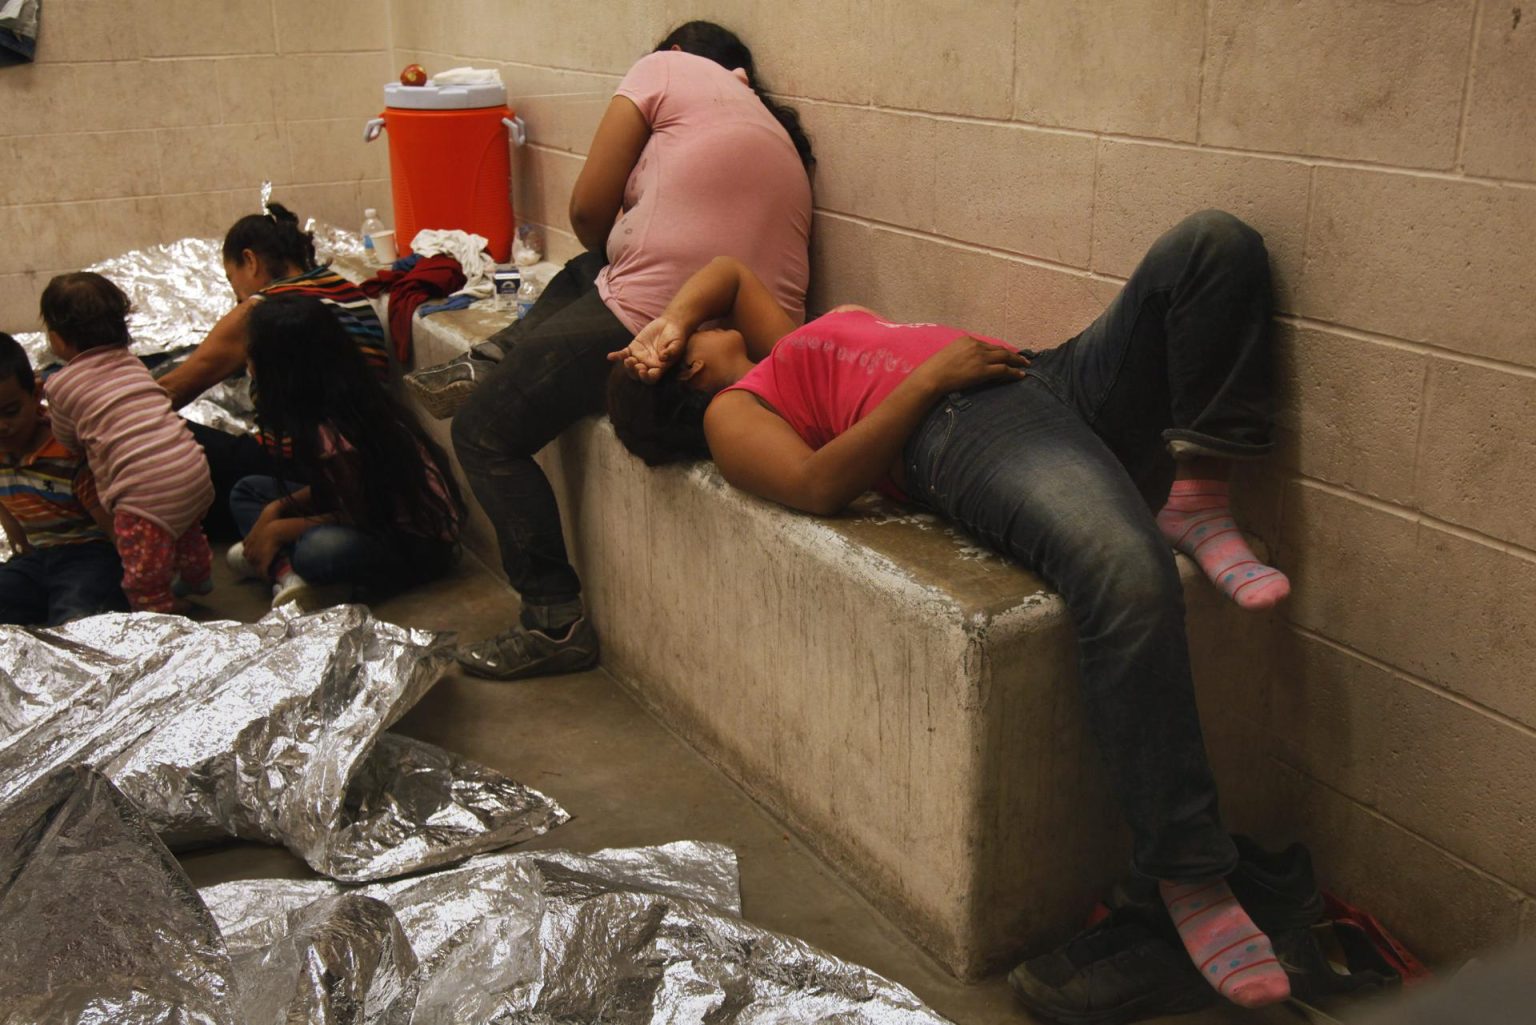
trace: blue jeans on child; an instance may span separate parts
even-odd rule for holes
[[[1167,443],[1184,441],[1198,453],[1235,458],[1259,456],[1270,448],[1269,267],[1261,236],[1232,216],[1211,210],[1190,217],[1157,241],[1109,308],[1087,330],[1057,348],[1036,354],[1026,377],[1019,382],[954,394],[934,408],[910,440],[904,454],[905,483],[912,496],[1037,572],[1061,593],[1077,629],[1087,718],[1135,836],[1133,866],[1144,875],[1183,882],[1225,875],[1237,864],[1236,850],[1220,822],[1215,785],[1204,748],[1191,676],[1182,589],[1169,543],[1161,536],[1153,514],[1165,502],[1174,469]]]
[[[128,606],[121,588],[123,568],[113,543],[103,540],[38,548],[0,564],[0,623],[12,625],[36,625],[55,626],[79,617],[109,611],[127,611]]]
[[[400,530],[366,530],[346,525],[323,525],[310,528],[286,552],[293,570],[311,584],[353,583],[380,595],[429,580],[444,573],[453,563],[458,543],[411,534]],[[270,476],[247,476],[234,484],[228,503],[241,537],[247,535],[269,503],[305,486]]]

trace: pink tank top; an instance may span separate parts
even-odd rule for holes
[[[957,338],[967,335],[1013,349],[1002,341],[946,325],[889,323],[861,310],[827,314],[808,323],[778,341],[769,356],[728,390],[744,390],[767,402],[812,449],[819,449],[858,422],[884,400],[918,365]],[[895,497],[903,497],[890,481],[882,481],[880,490]]]
[[[810,182],[788,135],[741,75],[727,70],[711,60],[683,52],[661,51],[638,60],[620,84],[616,93],[634,102],[652,132],[626,185],[620,213],[607,239],[608,265],[598,274],[597,287],[602,300],[630,331],[637,332],[661,313],[689,277],[716,256],[734,256],[751,268],[795,322],[802,321],[809,273],[808,249],[812,210]]]

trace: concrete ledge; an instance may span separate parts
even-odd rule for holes
[[[570,547],[604,646],[604,666],[645,704],[806,839],[906,931],[963,979],[985,974],[1074,931],[1094,898],[1127,861],[1128,840],[1085,731],[1077,683],[1075,639],[1062,602],[1042,582],[934,518],[870,498],[835,520],[802,516],[735,491],[707,463],[651,471],[621,448],[605,419],[590,418],[571,429],[539,455],[560,499]],[[417,322],[418,359],[425,364],[446,358],[495,329],[491,315],[466,311]],[[1200,593],[1210,590],[1191,564],[1180,559],[1203,647],[1242,627]],[[472,535],[469,543],[495,567],[494,544]]]

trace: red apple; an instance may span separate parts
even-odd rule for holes
[[[400,83],[407,86],[422,86],[426,84],[428,76],[422,65],[414,63],[404,68],[400,75]]]

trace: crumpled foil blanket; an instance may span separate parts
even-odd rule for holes
[[[285,606],[254,624],[223,622],[200,624],[182,617],[144,613],[91,616],[55,629],[0,628],[0,803],[61,767],[84,763],[99,768],[139,807],[166,843],[177,849],[232,836],[284,845],[322,874],[347,881],[368,881],[437,866],[530,838],[569,820],[564,810],[542,793],[435,746],[385,731],[436,682],[451,658],[451,635],[399,627],[373,618],[364,606],[346,605],[306,615]]]
[[[943,1021],[908,991],[868,971],[741,920],[735,856],[722,845],[692,842],[580,855],[562,852],[480,855],[452,869],[351,889],[325,880],[260,879],[217,884],[197,892],[133,804],[95,770],[73,767],[40,779],[0,811],[0,1025],[44,1021],[61,1025],[298,1025],[462,1025],[571,1022],[738,1023],[836,1022],[840,1025],[940,1025]]]
[[[610,849],[587,856],[558,851],[482,855],[452,869],[346,891],[347,896],[373,898],[390,908],[416,958],[414,1006],[402,1016],[399,1005],[380,1001],[374,1014],[355,1021],[421,1025],[503,1025],[562,1022],[649,1023],[731,1023],[836,1022],[840,1025],[936,1025],[944,1021],[905,989],[861,967],[843,962],[805,943],[749,924],[741,918],[735,853],[720,844],[680,842],[652,848]],[[294,977],[302,946],[287,939],[341,889],[326,881],[249,880],[208,886],[200,892],[225,935],[238,975],[258,956],[272,967],[283,950],[282,977]],[[284,1020],[246,1002],[247,1021],[264,1025]]]
[[[128,322],[133,341],[129,351],[152,362],[159,356],[169,368],[199,344],[213,326],[236,302],[222,271],[222,240],[205,238],[188,238],[134,250],[84,268],[103,274],[124,289],[134,306]],[[234,433],[254,429],[254,409],[244,377],[214,387],[181,411],[189,420]],[[313,229],[319,261],[327,262],[337,255],[362,253],[361,240],[356,234],[318,223]],[[56,362],[43,332],[16,336],[37,369]]]
[[[175,366],[195,348],[235,301],[222,269],[222,240],[203,238],[190,238],[131,251],[85,268],[102,274],[121,286],[134,305],[128,321],[132,340],[130,351],[156,365],[157,371]],[[179,411],[187,420],[234,434],[255,430],[255,414],[247,377],[242,376],[216,385]],[[362,253],[360,236],[326,224],[313,226],[318,262],[326,263],[337,256]],[[57,361],[42,331],[16,335],[35,368],[42,370]],[[0,559],[9,558],[11,546],[0,533]]]
[[[109,1023],[173,1025],[236,1025],[228,1010],[237,997],[236,972],[217,925],[180,867],[139,810],[95,770],[73,766],[45,775],[0,807],[0,1025],[105,1025]]]

